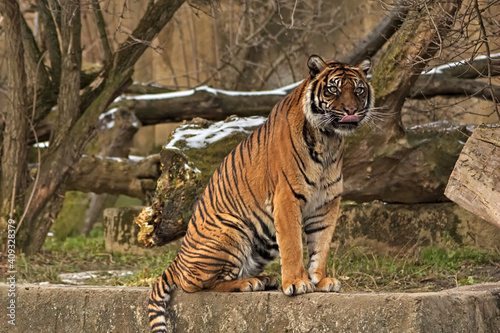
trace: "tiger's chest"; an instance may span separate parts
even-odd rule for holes
[[[315,214],[329,202],[341,195],[343,188],[343,180],[341,166],[341,162],[338,167],[333,167],[326,170],[318,177],[318,180],[314,187],[308,192],[307,201],[304,206],[302,212],[302,217],[305,218],[309,217]]]
[[[313,215],[328,202],[341,195],[343,188],[342,165],[342,161],[344,145],[342,137],[326,138],[322,137],[317,140],[313,149],[316,153],[317,161],[310,159],[307,165],[307,170],[306,174],[309,179],[309,186],[305,186],[307,189],[306,202],[302,212],[303,218]]]

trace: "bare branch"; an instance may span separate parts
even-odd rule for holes
[[[474,6],[479,24],[481,33],[482,40],[482,44],[486,47],[486,53],[488,76],[488,87],[490,91],[494,109],[498,116],[500,121],[500,113],[498,107],[498,103],[499,99],[495,98],[494,89],[492,83],[492,68],[491,53],[488,38],[485,27],[483,21],[481,12],[479,8],[478,0],[474,0]]]
[[[393,9],[386,15],[383,18],[371,32],[359,43],[345,55],[338,59],[342,62],[353,64],[357,64],[362,61],[366,57],[371,57],[375,55],[386,42],[399,28],[407,15],[410,5],[408,0],[398,0]]]
[[[50,8],[47,0],[37,0],[37,4],[43,26],[45,31],[44,38],[48,48],[51,67],[51,77],[55,88],[58,89],[59,87],[61,72],[61,52],[59,42],[59,38],[55,22],[55,15],[60,18],[59,11],[55,7]],[[50,1],[51,6],[56,6],[55,1]]]
[[[110,61],[112,57],[112,52],[107,35],[105,22],[102,13],[99,2],[99,0],[93,0],[92,4],[93,6],[95,16],[99,35],[104,53],[104,60],[106,63]]]

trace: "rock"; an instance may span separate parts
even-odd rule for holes
[[[357,246],[365,248],[369,252],[383,254],[412,253],[417,247],[428,246],[470,246],[485,249],[498,249],[500,245],[500,230],[492,225],[461,207],[453,203],[419,204],[388,204],[375,201],[375,202],[359,204],[348,202],[341,204],[341,211],[334,237],[334,244],[350,247]]]
[[[487,284],[458,288],[440,292],[417,293],[312,293],[288,298],[280,292],[224,293],[209,292],[189,294],[176,290],[167,309],[168,332],[229,332],[234,333],[267,332],[313,333],[328,332],[346,333],[359,332],[374,332],[421,333],[433,332],[452,333],[500,333],[500,283]],[[37,332],[95,332],[126,333],[149,332],[146,309],[150,288],[40,286],[20,284],[16,288],[15,326],[8,324],[9,316],[1,315],[0,326],[12,333]],[[2,304],[9,304],[8,285],[0,283],[0,296]]]

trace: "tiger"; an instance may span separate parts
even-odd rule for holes
[[[166,332],[165,308],[174,289],[180,288],[186,292],[208,291],[231,292],[259,291],[278,288],[279,282],[275,277],[260,275],[267,264],[279,256],[281,261],[282,292],[289,296],[313,292],[339,292],[341,284],[339,280],[326,274],[326,266],[330,245],[336,225],[343,186],[342,168],[344,149],[344,136],[352,132],[369,119],[374,103],[374,91],[366,78],[372,64],[368,57],[355,66],[333,61],[325,62],[320,56],[312,55],[308,60],[309,76],[292,92],[275,105],[265,122],[232,150],[215,171],[196,205],[178,254],[170,265],[155,282],[149,296],[148,316],[152,332]],[[307,271],[303,265],[303,231],[309,258]]]

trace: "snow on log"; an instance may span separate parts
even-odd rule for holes
[[[462,151],[450,177],[444,194],[451,200],[475,214],[500,228],[500,125],[482,125],[476,129],[468,140]]]

